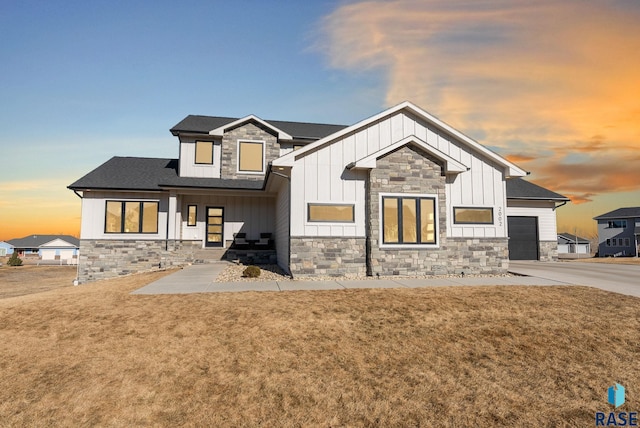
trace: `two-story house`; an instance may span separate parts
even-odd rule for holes
[[[252,244],[267,235],[273,239],[271,258],[292,275],[373,275],[471,273],[505,272],[509,257],[508,216],[527,218],[528,243],[536,247],[531,258],[552,259],[556,257],[555,204],[565,198],[520,179],[528,173],[410,102],[405,102],[351,126],[264,120],[252,115],[241,118],[189,116],[170,129],[179,142],[179,159],[115,157],[69,186],[82,198],[82,211],[79,278],[80,282],[168,265],[190,263],[207,251],[215,255],[216,248],[231,252],[238,237]],[[537,233],[554,227],[545,243]]]
[[[639,250],[638,246],[640,242],[640,207],[628,207],[617,209],[593,218],[597,221],[598,235],[598,253],[599,257],[617,256],[638,256]]]

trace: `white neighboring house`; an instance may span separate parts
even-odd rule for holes
[[[0,241],[0,257],[5,257],[3,256],[11,255],[13,252],[13,246],[10,244],[4,241]]]
[[[567,233],[560,233],[557,235],[558,243],[558,254],[579,254],[590,255],[590,241],[584,238],[579,237],[575,235]]]
[[[19,257],[37,257],[41,260],[56,260],[68,263],[74,263],[77,259],[79,252],[79,239],[72,236],[66,235],[31,235],[8,241],[18,253]]]
[[[528,173],[410,102],[404,102],[351,126],[265,120],[252,115],[241,118],[188,116],[170,130],[179,143],[179,159],[114,157],[69,186],[82,200],[79,283],[166,265],[190,263],[205,259],[224,258],[275,263],[294,276],[317,275],[428,275],[454,273],[499,273],[507,270],[512,232],[508,230],[509,215],[536,217],[536,234],[555,224],[556,202],[567,199],[520,179]],[[550,244],[535,236],[536,259],[554,259],[557,255],[555,234]],[[512,182],[519,191],[512,202],[509,192]]]

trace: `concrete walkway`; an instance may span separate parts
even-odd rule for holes
[[[187,266],[179,271],[164,277],[133,292],[132,294],[179,294],[217,292],[261,291],[325,290],[331,290],[365,288],[409,288],[455,286],[506,285],[533,285],[537,286],[560,285],[567,285],[567,283],[548,279],[525,276],[503,277],[431,278],[390,278],[353,280],[343,279],[320,281],[291,280],[277,281],[225,282],[214,282],[216,277],[228,266],[226,262]]]

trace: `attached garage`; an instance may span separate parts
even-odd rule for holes
[[[550,261],[557,260],[558,253],[556,209],[567,203],[569,199],[561,195],[519,178],[513,178],[506,181],[507,199],[507,207],[506,211],[509,241],[508,247],[510,260],[533,260]]]
[[[509,239],[508,247],[510,260],[539,260],[539,246],[538,217],[529,217],[507,216]]]

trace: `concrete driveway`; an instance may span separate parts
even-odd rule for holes
[[[582,262],[549,262],[527,261],[510,261],[509,271],[513,273],[547,279],[575,285],[584,285],[633,296],[640,297],[640,265],[628,265]]]

